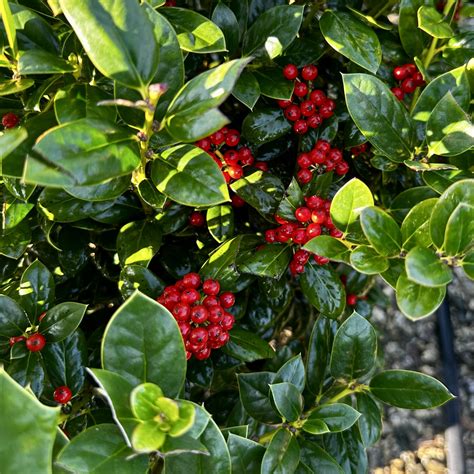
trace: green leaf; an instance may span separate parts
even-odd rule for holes
[[[247,31],[244,38],[243,51],[244,55],[253,55],[259,57],[268,57],[271,59],[281,55],[284,50],[292,43],[298,33],[303,17],[303,7],[294,5],[280,5],[266,10],[261,14]]]
[[[277,280],[281,278],[288,266],[292,257],[292,251],[290,246],[285,244],[281,245],[267,244],[257,249],[256,252],[238,262],[238,267],[241,272],[251,274],[262,277],[269,277]]]
[[[41,403],[30,393],[19,386],[11,377],[7,375],[3,367],[0,367],[0,391],[2,398],[0,413],[0,421],[2,428],[0,432],[0,456],[3,468],[8,472],[20,471],[29,472],[35,471],[47,473],[51,472],[53,446],[56,435],[57,424],[59,423],[59,408],[48,407]],[[19,444],[12,449],[12,440]]]
[[[234,215],[232,206],[228,205],[219,205],[208,209],[206,215],[207,226],[209,231],[213,237],[218,243],[222,243],[233,236],[234,232]]]
[[[387,258],[378,254],[372,247],[362,245],[353,250],[350,255],[350,265],[356,270],[362,273],[370,275],[385,272],[389,267],[389,262]]]
[[[151,177],[158,190],[173,200],[181,204],[195,207],[202,206],[212,206],[230,200],[226,183],[223,175],[217,164],[206,152],[195,146],[182,144],[168,149],[153,161]]]
[[[134,451],[147,453],[154,451],[159,450],[165,441],[166,437],[166,433],[160,429],[159,425],[153,420],[140,423],[136,426],[132,435],[132,444]]]
[[[309,417],[304,421],[304,425],[302,426],[302,430],[310,434],[319,435],[330,432],[329,428],[323,420]]]
[[[119,289],[124,298],[127,298],[132,295],[135,290],[139,290],[142,293],[152,298],[158,297],[163,291],[165,286],[164,282],[148,269],[140,265],[126,265],[122,270],[120,274],[119,285]]]
[[[296,355],[298,356],[293,357],[283,364],[278,371],[274,379],[273,383],[277,384],[281,382],[286,382],[290,383],[295,386],[302,393],[304,389],[305,385],[305,370],[303,362],[300,354]]]
[[[445,95],[450,92],[455,100],[463,110],[468,110],[470,98],[470,92],[469,81],[465,65],[447,72],[438,76],[429,83],[423,90],[417,101],[411,114],[413,119],[417,121],[417,134],[419,139],[422,140],[425,134],[425,126],[434,108]]]
[[[303,192],[300,187],[297,180],[293,177],[287,189],[286,189],[284,197],[280,203],[278,208],[277,213],[282,218],[290,220],[294,220],[295,213],[296,209],[302,205],[304,201],[304,196]]]
[[[301,459],[306,465],[310,467],[311,471],[316,473],[319,472],[326,474],[343,474],[344,470],[339,465],[336,460],[319,446],[307,440],[303,440],[301,443]]]
[[[64,189],[67,193],[79,199],[89,201],[105,201],[115,199],[121,196],[130,186],[131,177],[130,174],[116,178],[112,178],[111,180],[98,184],[87,186],[71,186]]]
[[[467,179],[458,181],[452,185],[443,193],[434,207],[431,215],[430,226],[430,232],[432,240],[437,248],[442,248],[445,238],[446,229],[450,218],[459,204],[466,204],[469,206],[474,206],[474,180]]]
[[[363,209],[374,204],[372,193],[367,185],[358,179],[354,178],[340,188],[332,200],[330,211],[331,218],[335,226],[346,234],[351,231],[360,229],[360,225],[356,222]]]
[[[453,398],[453,396],[444,385],[432,377],[421,373],[404,370],[387,370],[376,375],[370,382],[370,390],[372,394],[380,400],[387,404],[401,408],[414,409],[422,409],[433,408],[442,405]]]
[[[248,204],[253,207],[264,217],[268,220],[274,222],[274,217],[284,193],[284,185],[278,177],[267,172],[257,171],[236,181],[229,187]]]
[[[427,156],[440,155],[444,155],[451,156],[460,154],[468,150],[474,146],[474,126],[467,115],[454,98],[451,92],[447,92],[434,108],[428,120],[426,127],[426,131],[429,151]]]
[[[320,256],[326,257],[333,261],[345,263],[349,263],[350,251],[348,247],[340,240],[327,235],[321,235],[312,239],[303,246],[303,249]]]
[[[417,320],[431,315],[441,304],[444,298],[446,291],[446,287],[429,287],[420,285],[410,280],[406,275],[402,274],[398,279],[396,286],[396,293],[397,303],[402,313],[410,319]]]
[[[286,119],[281,108],[276,109],[268,108],[261,108],[249,114],[245,118],[242,124],[242,134],[246,139],[252,143],[261,144],[272,141],[289,133],[292,129],[291,123]]]
[[[206,137],[219,129],[229,121],[217,108],[230,94],[241,72],[252,58],[241,58],[223,64],[198,75],[185,84],[174,97],[163,120],[167,130],[176,140],[190,142]]]
[[[346,102],[350,115],[361,132],[374,147],[393,161],[401,162],[412,157],[415,134],[414,125],[405,108],[395,97],[384,83],[375,77],[367,74],[344,74],[343,79]]]
[[[398,221],[403,221],[403,220],[415,205],[430,198],[437,197],[437,194],[428,186],[417,186],[404,190],[393,199],[390,205],[390,214]]]
[[[370,243],[379,254],[386,256],[395,256],[399,254],[401,249],[402,239],[401,231],[395,220],[384,211],[374,206],[364,208],[361,213],[361,224],[365,235]]]
[[[155,186],[152,183],[150,179],[144,179],[139,183],[138,188],[138,192],[141,199],[152,208],[160,213],[164,211],[164,208],[167,201],[167,197],[163,194],[159,192]]]
[[[406,255],[405,263],[407,275],[410,280],[421,285],[429,287],[443,287],[452,281],[453,276],[451,271],[447,265],[439,259],[433,250],[422,247],[415,247]]]
[[[148,463],[148,456],[144,455],[138,456],[134,455],[134,451],[125,444],[122,434],[119,428],[112,424],[99,424],[91,427],[82,432],[73,439],[63,448],[59,454],[56,462],[62,467],[72,472],[96,474],[104,474],[112,472],[119,472],[125,474],[143,474],[147,471]]]
[[[55,287],[53,276],[46,266],[37,259],[28,267],[22,275],[19,288],[20,304],[27,313],[33,323],[37,321],[38,317],[43,311],[47,310],[54,301]]]
[[[355,18],[355,16],[347,12],[326,10],[323,14],[319,23],[323,36],[332,48],[355,63],[375,74],[379,67],[382,57],[382,50],[376,34],[371,28],[362,22]]]
[[[294,87],[294,83],[286,79],[279,68],[260,68],[254,71],[254,74],[258,81],[260,90],[262,95],[275,99],[290,100],[292,96]]]
[[[469,251],[464,258],[461,263],[463,269],[466,275],[472,280],[474,280],[474,251]]]
[[[446,226],[445,239],[443,246],[447,255],[452,256],[463,254],[471,245],[473,243],[474,229],[474,206],[470,206],[465,204],[459,204],[451,215]]]
[[[99,71],[106,76],[130,88],[139,90],[144,96],[147,92],[146,88],[151,82],[155,74],[159,58],[159,50],[154,34],[152,25],[143,8],[133,0],[124,0],[118,3],[112,0],[85,0],[79,4],[73,0],[60,0],[61,9],[77,35],[83,46],[88,57]]]
[[[20,52],[18,63],[18,73],[24,76],[39,74],[60,74],[74,72],[74,66],[60,57],[43,50],[30,50],[28,51]]]
[[[124,377],[134,385],[145,382],[157,383],[162,389],[166,396],[174,397],[178,395],[184,382],[186,367],[186,362],[184,346],[180,331],[175,320],[165,308],[141,293],[135,292],[114,314],[110,320],[105,331],[102,343],[102,364],[105,369],[116,372]]]
[[[422,52],[426,37],[422,30],[418,28],[417,12],[424,2],[423,0],[401,0],[399,8],[399,15],[398,30],[401,42],[404,49],[410,57],[419,56]]]
[[[331,356],[330,366],[331,374],[336,378],[343,378],[350,381],[367,376],[373,370],[376,361],[377,339],[375,331],[371,324],[363,317],[355,312],[338,328],[335,336]]]
[[[63,124],[49,130],[41,136],[34,147],[34,152],[38,153],[39,159],[28,154],[23,177],[26,182],[56,187],[97,184],[111,178],[130,174],[140,163],[137,145],[132,141],[133,137],[127,132],[109,125],[105,122],[85,118]],[[90,166],[91,162],[95,162],[95,166]]]
[[[46,314],[39,324],[39,332],[45,335],[48,342],[58,342],[70,335],[79,325],[86,311],[87,305],[85,305],[73,302],[64,302],[66,303],[61,303],[48,310]]]
[[[34,80],[29,78],[24,78],[22,79],[14,79],[0,82],[0,97],[15,94],[30,88],[35,84]]]
[[[121,228],[117,237],[117,250],[122,266],[134,264],[148,266],[149,262],[158,251],[161,245],[161,231],[159,223],[155,221],[142,220],[138,221],[130,222]]]
[[[286,429],[280,428],[273,437],[263,457],[261,469],[261,474],[287,474],[295,471],[300,459],[300,448],[298,442],[294,436],[288,431]]]
[[[236,17],[233,11],[225,4],[219,1],[212,14],[212,22],[220,28],[224,35],[227,48],[230,54],[233,54],[237,48],[239,43],[239,25]]]
[[[259,84],[254,74],[248,71],[243,71],[237,81],[232,91],[232,95],[252,111],[256,103],[260,96],[260,89]]]
[[[223,33],[219,27],[214,23],[200,14],[191,10],[182,8],[166,8],[159,10],[172,25],[176,32],[182,50],[201,54],[226,51],[226,42]]]
[[[45,375],[41,357],[38,352],[30,352],[29,350],[26,356],[12,360],[8,367],[8,372],[14,380],[24,387],[29,387],[35,395],[39,398],[44,390],[45,380]]]
[[[340,432],[348,429],[360,418],[360,413],[350,406],[343,403],[333,403],[320,406],[311,412],[307,420],[309,421],[320,420],[324,422],[331,432]]]
[[[20,127],[5,130],[2,136],[0,136],[0,164],[4,158],[13,151],[27,138],[28,134],[26,128]]]
[[[247,474],[260,474],[260,468],[262,459],[266,449],[258,443],[240,436],[230,433],[227,442],[232,464],[232,474],[240,474],[244,472]]]
[[[256,373],[242,373],[237,375],[240,397],[241,402],[246,412],[255,419],[264,423],[274,423],[279,421],[280,417],[273,407],[269,397],[269,385],[273,383],[275,374],[270,372],[261,371]]]
[[[345,291],[338,274],[327,265],[323,266],[310,262],[306,264],[304,273],[300,277],[301,288],[308,301],[317,309],[326,316],[331,318],[335,318],[341,314],[345,307],[346,298]]]
[[[19,223],[19,224],[12,228],[6,229],[0,229],[0,254],[13,259],[17,259],[22,256],[31,240],[31,230],[28,224],[24,221]]]
[[[454,34],[448,22],[444,19],[443,15],[431,6],[421,6],[418,10],[417,14],[418,20],[418,27],[434,38],[451,38]]]
[[[356,393],[356,406],[357,410],[361,415],[358,421],[359,430],[364,446],[369,447],[376,443],[380,438],[382,431],[382,412],[370,394],[364,393]]]
[[[270,392],[276,408],[285,421],[296,421],[301,414],[303,407],[303,400],[299,389],[291,383],[287,382],[283,382],[270,385]]]
[[[24,310],[11,298],[5,295],[0,295],[0,337],[7,339],[13,336],[21,336],[31,324]]]
[[[272,358],[275,354],[275,352],[269,344],[254,333],[240,328],[235,328],[230,333],[231,339],[222,349],[225,353],[239,360],[247,362],[251,362],[256,360]]]
[[[156,403],[158,399],[164,397],[163,393],[159,386],[152,383],[145,383],[139,385],[132,390],[130,397],[130,403],[134,416],[141,421],[145,421],[152,420],[160,411],[160,410]],[[174,403],[173,414],[179,415],[178,405],[173,400],[172,402]]]
[[[430,220],[432,211],[438,200],[437,198],[430,198],[432,199],[427,199],[415,205],[408,213],[402,223],[401,228],[403,246],[403,249],[408,250],[416,246],[425,247],[430,246],[432,242],[429,229],[430,229]]]

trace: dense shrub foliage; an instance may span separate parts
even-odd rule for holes
[[[453,398],[441,382],[417,372],[383,369],[383,351],[370,318],[373,305],[388,303],[378,284],[382,279],[395,290],[398,307],[412,321],[427,317],[440,306],[455,269],[474,279],[474,132],[470,120],[473,38],[467,18],[473,9],[454,0],[435,2],[428,0],[376,1],[192,0],[0,0],[0,108],[3,130],[0,134],[2,213],[0,260],[0,472],[68,473],[365,473],[368,469],[366,450],[380,438],[383,403],[406,409],[431,409]]]

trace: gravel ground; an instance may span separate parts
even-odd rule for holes
[[[417,370],[441,379],[441,368],[436,331],[436,319],[435,314],[418,322],[412,322],[397,311],[393,291],[386,287],[386,292],[393,304],[386,310],[376,308],[372,320],[380,332],[380,342],[384,348],[386,368]],[[463,437],[467,468],[467,473],[474,473],[474,295],[474,283],[459,275],[449,287],[449,298],[451,309],[451,317],[455,334],[455,349],[458,363],[460,392],[462,411]],[[441,440],[438,435],[443,435],[445,427],[442,409],[412,411],[386,407],[384,425],[382,437],[378,444],[369,451],[370,467],[388,466],[393,458],[399,458],[403,451],[415,451],[424,440]],[[405,472],[437,472],[429,470]]]

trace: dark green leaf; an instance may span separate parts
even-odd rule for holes
[[[419,203],[430,198],[437,197],[437,194],[428,186],[417,186],[405,190],[396,196],[390,204],[390,214],[398,221],[402,221],[413,207]]]
[[[464,271],[467,276],[472,280],[474,280],[474,251],[469,251],[464,258],[461,263]]]
[[[24,310],[12,299],[5,295],[0,295],[0,337],[7,339],[13,336],[21,336],[31,324]]]
[[[28,134],[25,128],[21,127],[17,127],[5,131],[1,137],[0,135],[0,164],[7,155],[13,151],[27,138]]]
[[[445,239],[443,246],[447,255],[452,256],[463,254],[472,244],[474,239],[474,207],[466,204],[459,204],[451,215],[446,226]]]
[[[370,395],[365,393],[356,393],[356,405],[357,409],[361,415],[358,421],[359,430],[363,442],[366,447],[370,447],[379,440],[382,432],[382,411]]]
[[[65,191],[69,194],[79,199],[89,201],[105,201],[115,199],[122,195],[130,186],[131,175],[126,175],[112,179],[103,183],[89,186],[74,186],[65,188]]]
[[[48,310],[46,314],[41,321],[39,325],[39,332],[45,335],[48,342],[58,342],[64,339],[71,334],[79,325],[86,311],[87,305],[85,305],[73,302],[64,302],[66,303],[61,303]]]
[[[442,14],[436,10],[433,6],[424,6],[419,7],[417,14],[418,20],[418,27],[433,37],[438,38],[448,38],[452,37],[454,33],[449,24],[444,18]]]
[[[242,133],[245,138],[251,142],[261,144],[274,140],[290,132],[292,129],[291,123],[287,121],[281,109],[261,108],[246,116],[242,125]]]
[[[341,240],[325,235],[321,235],[314,238],[305,244],[303,248],[304,249],[317,255],[328,258],[333,261],[347,263],[349,263],[350,253],[349,249]]]
[[[300,354],[296,355],[298,356],[293,357],[286,362],[278,371],[273,382],[275,384],[282,382],[287,382],[297,387],[301,394],[304,390],[305,384],[305,370],[303,362]]]
[[[239,259],[238,266],[239,270],[244,273],[248,273],[262,277],[268,277],[276,279],[280,279],[286,270],[291,259],[292,255],[291,246],[284,244],[282,245],[268,244],[257,249],[256,252],[243,259]]]
[[[429,230],[430,224],[430,219],[433,208],[439,199],[431,198],[420,202],[411,209],[403,221],[401,226],[403,249],[408,250],[416,246],[426,247],[430,246],[432,242]]]
[[[372,247],[362,245],[353,250],[350,254],[350,262],[352,267],[359,272],[371,275],[381,273],[387,270],[389,266],[389,262],[387,258],[378,254]]]
[[[24,220],[14,227],[9,229],[0,229],[0,254],[13,259],[17,259],[22,256],[31,240],[31,230],[28,224]]]
[[[74,66],[60,57],[43,50],[32,50],[21,52],[18,61],[18,73],[24,76],[39,74],[61,74],[75,71],[74,70]]]
[[[280,382],[282,383],[270,384],[270,390],[271,396],[276,408],[282,417],[287,421],[292,422],[297,420],[301,414],[303,407],[303,400],[299,389],[293,384],[286,382]]]
[[[309,441],[305,440],[301,444],[301,460],[311,468],[311,472],[320,472],[326,474],[343,474],[344,472],[335,459],[319,446]]]
[[[317,408],[311,412],[307,420],[309,421],[320,420],[324,422],[331,432],[340,432],[348,429],[360,418],[360,413],[350,406],[343,403],[333,403],[331,404],[327,404]]]
[[[240,474],[245,472],[247,474],[260,474],[260,468],[262,459],[265,452],[265,448],[259,444],[253,441],[237,435],[230,433],[227,442],[229,451],[231,456],[232,468],[232,474]]]
[[[261,469],[261,474],[285,474],[294,472],[299,464],[300,456],[300,448],[297,440],[290,432],[284,429],[280,428],[273,437],[263,457]]]
[[[443,287],[452,281],[453,276],[451,271],[447,265],[439,259],[433,250],[422,247],[415,247],[406,255],[405,263],[407,275],[410,280],[421,285],[431,287]]]
[[[280,69],[274,68],[260,68],[254,71],[255,76],[258,81],[260,90],[262,95],[275,99],[287,100],[291,99],[294,87],[294,83],[292,81],[288,81],[283,75]]]
[[[424,1],[422,0],[401,0],[399,10],[399,17],[398,30],[401,42],[405,50],[410,57],[419,56],[423,49],[424,41],[426,36],[422,30],[418,29],[417,10],[423,5]]]
[[[235,328],[230,333],[230,340],[223,349],[225,353],[241,361],[250,362],[257,360],[270,358],[274,357],[275,353],[271,346],[257,335],[254,333],[239,328]]]
[[[290,220],[294,220],[295,216],[295,212],[297,208],[303,205],[304,199],[303,201],[304,196],[302,191],[296,179],[292,178],[290,184],[286,190],[284,197],[278,207],[277,214],[282,218]]]
[[[399,227],[393,218],[379,208],[373,206],[364,208],[361,213],[361,224],[365,235],[370,243],[379,254],[387,256],[394,256],[400,253],[402,241],[402,235]]]
[[[260,96],[260,89],[259,84],[254,74],[248,71],[243,71],[240,76],[236,83],[232,92],[233,96],[245,105],[251,110],[252,110]]]
[[[222,243],[232,237],[234,233],[234,219],[233,208],[229,205],[218,205],[220,206],[215,206],[207,210],[206,218],[208,230],[218,243]]]
[[[124,298],[127,298],[131,296],[135,290],[139,290],[142,293],[152,298],[158,297],[163,291],[165,286],[164,282],[148,269],[140,265],[126,265],[122,270],[120,275],[119,286],[120,291]]]
[[[212,22],[219,27],[225,36],[226,47],[230,54],[233,54],[238,46],[239,40],[239,27],[237,19],[233,11],[228,6],[221,2],[219,2],[216,6],[212,14]]]
[[[34,394],[38,397],[40,397],[44,389],[45,376],[41,358],[38,352],[28,352],[25,357],[17,358],[10,363],[8,367],[8,372],[14,380],[24,387],[29,386]]]

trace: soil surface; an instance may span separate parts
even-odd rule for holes
[[[388,407],[385,410],[385,417],[382,437],[378,444],[369,450],[370,468],[390,466],[390,469],[372,471],[378,474],[384,472],[411,472],[415,473],[448,472],[442,469],[445,463],[444,459],[438,459],[439,465],[433,462],[430,468],[424,467],[416,453],[420,449],[431,450],[432,460],[436,462],[436,457],[441,458],[444,431],[446,426],[443,415],[443,409],[411,411]],[[442,370],[438,345],[436,316],[432,315],[422,320],[415,322],[410,321],[397,310],[393,290],[387,287],[384,291],[392,303],[387,309],[375,308],[372,321],[380,333],[380,343],[385,351],[385,368],[417,370],[442,380]],[[455,334],[455,351],[458,365],[464,448],[466,461],[466,473],[474,473],[474,283],[458,273],[454,281],[448,288],[451,318]],[[419,463],[416,467],[408,469],[410,463]],[[406,460],[408,465],[402,467]]]

